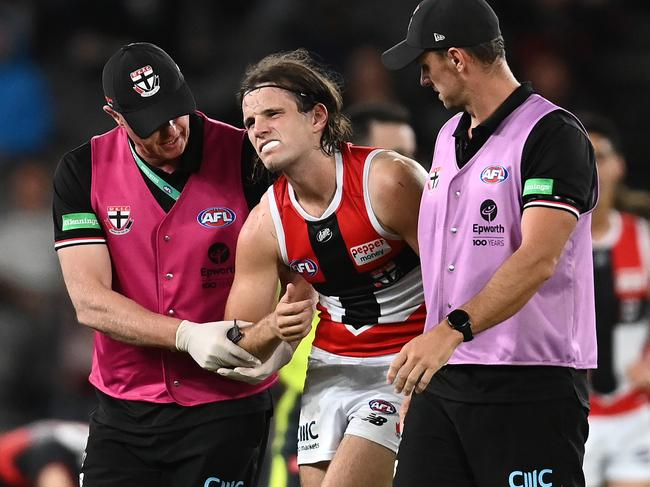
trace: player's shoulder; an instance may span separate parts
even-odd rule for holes
[[[399,185],[401,181],[405,178],[409,179],[422,180],[426,179],[426,171],[418,162],[399,153],[391,150],[383,150],[374,156],[370,170],[370,178],[387,185]]]
[[[259,202],[250,212],[242,229],[242,233],[246,233],[244,237],[252,236],[254,238],[261,237],[273,228],[273,218],[271,212],[271,206],[269,202],[269,195],[267,191],[261,198]]]
[[[263,258],[270,255],[276,256],[278,239],[277,232],[269,203],[268,192],[261,199],[259,203],[252,209],[243,226],[238,238],[238,249],[242,250],[249,258]]]

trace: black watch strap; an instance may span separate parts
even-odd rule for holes
[[[469,314],[465,311],[461,309],[456,309],[449,313],[446,318],[448,323],[450,327],[462,333],[464,343],[473,340],[473,335],[471,327],[471,320]]]

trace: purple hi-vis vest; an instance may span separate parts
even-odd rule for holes
[[[532,129],[542,117],[559,108],[538,95],[532,95],[509,115],[471,160],[460,171],[456,163],[454,132],[461,115],[455,116],[443,126],[438,136],[429,179],[423,193],[420,210],[418,235],[426,305],[428,312],[425,331],[437,325],[452,309],[462,306],[480,291],[503,263],[520,246],[522,239],[521,227],[522,203],[521,162],[524,145]],[[462,343],[449,360],[449,364],[555,365],[582,369],[596,367],[596,338],[590,226],[592,216],[588,213],[581,216],[561,256],[554,274],[519,312],[509,319],[477,335],[473,341]]]
[[[113,269],[112,288],[151,311],[197,322],[221,321],[234,274],[235,251],[238,234],[249,212],[242,185],[241,168],[241,151],[244,131],[204,117],[203,159],[199,171],[190,176],[179,198],[169,213],[163,211],[148,188],[130,150],[126,132],[120,127],[92,139],[92,206],[105,232]],[[274,376],[255,386],[226,379],[202,369],[188,354],[150,347],[134,346],[114,340],[105,334],[96,331],[90,381],[98,389],[111,396],[123,399],[163,403],[175,402],[187,406],[248,396],[267,388],[274,380]]]

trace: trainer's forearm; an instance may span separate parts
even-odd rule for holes
[[[98,286],[92,289],[86,289],[82,292],[71,292],[70,294],[80,323],[106,334],[116,340],[130,344],[175,349],[175,341],[176,331],[181,320],[149,311],[134,301],[102,286]]]
[[[475,334],[498,324],[513,316],[531,299],[545,281],[552,276],[555,269],[555,263],[553,259],[532,257],[524,252],[517,251],[507,259],[481,291],[471,300],[460,307],[469,313],[472,320],[472,329]]]

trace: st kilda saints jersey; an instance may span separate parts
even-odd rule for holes
[[[647,407],[648,397],[643,391],[633,389],[627,378],[626,372],[631,364],[650,352],[648,341],[650,337],[650,235],[646,221],[630,214],[612,212],[609,218],[610,228],[606,235],[593,243],[598,351],[598,368],[591,373],[591,415],[618,414],[641,407]]]
[[[382,227],[372,209],[368,188],[369,172],[373,157],[382,151],[348,144],[335,154],[336,168],[336,191],[331,203],[320,218],[309,215],[298,203],[293,189],[284,176],[279,178],[267,192],[283,262],[312,284],[319,295],[320,322],[317,327],[314,346],[334,354],[357,357],[386,355],[399,352],[402,346],[414,337],[422,333],[426,314],[425,310],[419,258],[402,238]]]

